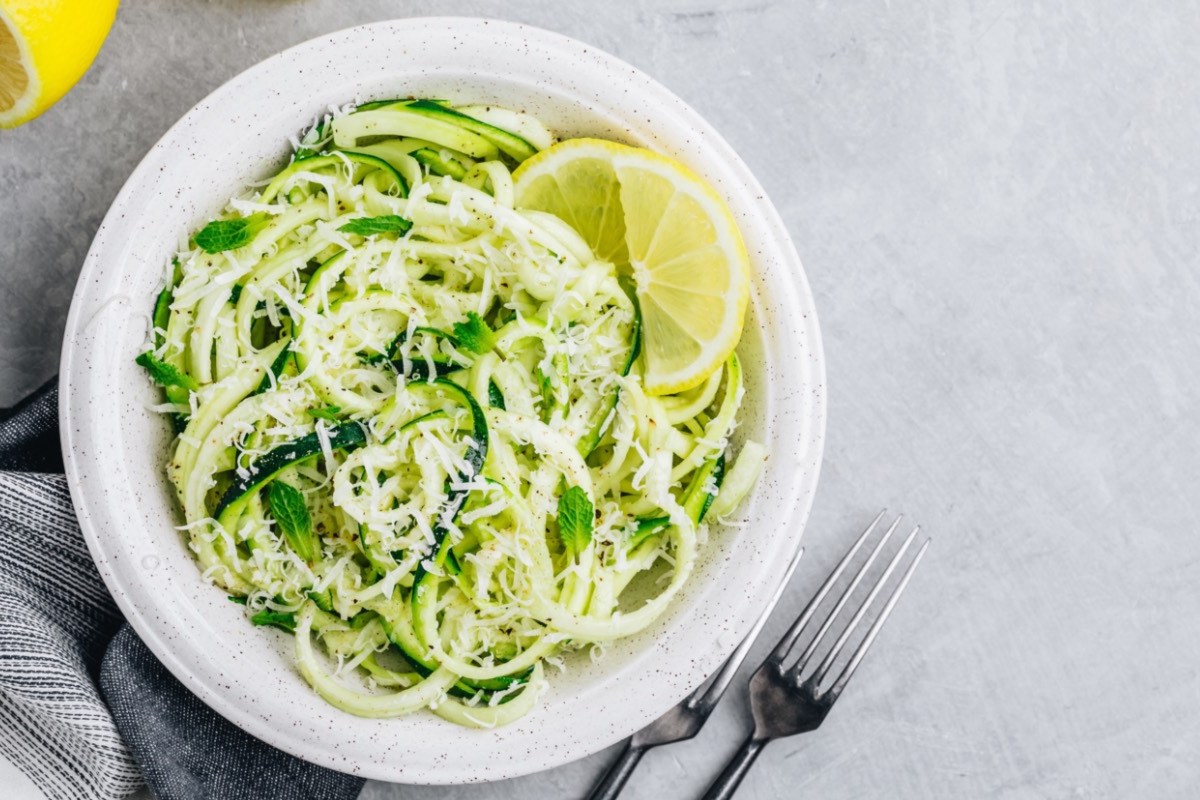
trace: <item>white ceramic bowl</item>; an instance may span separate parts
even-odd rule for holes
[[[603,52],[547,31],[502,22],[466,19],[408,19],[348,29],[296,46],[240,74],[189,111],[148,154],[124,186],[100,228],[82,270],[67,326],[61,366],[61,421],[67,473],[80,522],[98,568],[129,622],[170,671],[212,708],[257,737],[306,760],[371,778],[410,783],[456,783],[498,779],[545,769],[590,754],[632,733],[682,699],[719,666],[754,622],[796,549],[809,511],[821,460],[825,410],[822,350],[811,296],[789,235],[759,184],[725,141],[682,101],[641,72]],[[551,687],[535,711],[510,727],[491,731],[464,730],[425,712],[394,720],[363,720],[328,706],[298,676],[287,635],[252,627],[224,593],[203,581],[175,526],[180,518],[163,474],[169,435],[164,420],[146,409],[158,396],[133,361],[145,338],[149,307],[180,236],[215,214],[239,187],[270,172],[287,157],[287,135],[299,132],[332,103],[405,95],[440,97],[459,102],[490,102],[533,112],[561,136],[589,135],[645,145],[680,158],[713,183],[735,212],[752,258],[755,289],[741,351],[749,382],[740,434],[769,443],[771,460],[745,508],[745,525],[713,531],[697,571],[670,612],[639,636],[614,644],[599,664],[577,658],[565,674],[551,674]]]

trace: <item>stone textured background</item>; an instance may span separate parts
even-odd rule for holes
[[[738,796],[746,798],[1184,798],[1200,783],[1200,539],[1197,532],[1200,246],[1200,19],[1194,7],[1107,2],[823,2],[672,0],[623,3],[287,0],[127,0],[100,58],[76,90],[42,118],[0,139],[0,404],[10,403],[54,373],[73,284],[92,235],[127,174],[169,125],[224,80],[280,49],[335,29],[383,18],[438,14],[498,16],[557,30],[611,51],[655,76],[714,122],[759,176],[792,230],[816,295],[827,346],[830,410],[826,464],[807,538],[809,554],[763,641],[774,640],[858,528],[882,505],[907,512],[936,537],[926,564],[840,705],[820,732],[771,745]],[[696,741],[650,753],[627,792],[629,800],[696,797],[748,727],[748,710],[737,687]],[[501,785],[441,789],[369,785],[364,799],[581,797],[612,752]]]

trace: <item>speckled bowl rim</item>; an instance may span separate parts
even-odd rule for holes
[[[300,758],[341,771],[392,782],[451,784],[508,778],[558,766],[602,749],[639,729],[691,692],[726,658],[757,617],[797,548],[810,510],[821,462],[825,422],[824,356],[811,293],[788,233],[762,188],[728,144],[689,106],[642,72],[606,53],[559,34],[508,22],[463,18],[413,18],[364,25],[310,40],[257,64],[213,92],[168,131],[131,175],[102,223],[84,264],[68,318],[61,363],[60,421],[67,476],[79,521],[96,565],[127,620],[164,665],[205,703],[249,733]],[[581,131],[652,145],[685,160],[718,188],[740,221],[756,270],[746,349],[747,373],[760,382],[746,425],[766,438],[772,454],[762,480],[747,503],[746,526],[715,531],[677,608],[640,637],[614,645],[597,666],[584,661],[554,683],[537,710],[513,726],[493,731],[467,731],[424,713],[397,720],[362,720],[329,707],[305,686],[288,659],[288,642],[247,626],[219,591],[201,582],[179,537],[165,534],[178,517],[161,476],[163,423],[146,409],[154,394],[132,363],[169,247],[137,244],[158,235],[153,221],[188,207],[192,226],[219,208],[212,197],[188,206],[189,194],[202,195],[205,160],[204,126],[239,119],[231,104],[279,111],[287,94],[304,88],[265,84],[296,72],[337,74],[348,60],[368,64],[361,85],[431,86],[449,80],[510,85],[552,109],[592,120]],[[562,110],[563,96],[581,103],[577,110]],[[737,577],[737,592],[722,581]]]

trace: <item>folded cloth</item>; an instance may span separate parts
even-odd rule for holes
[[[0,524],[0,754],[22,771],[52,800],[104,799],[128,796],[146,783],[160,800],[289,799],[349,800],[359,795],[364,780],[309,764],[251,737],[204,705],[164,668],[124,621],[95,569],[79,529],[61,468],[57,430],[57,388],[53,380],[0,420]]]

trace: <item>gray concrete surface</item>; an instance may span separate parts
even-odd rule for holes
[[[175,119],[222,81],[281,48],[331,30],[374,19],[423,14],[490,15],[532,23],[585,39],[650,72],[716,124],[759,175],[793,233],[817,297],[829,360],[830,444],[807,543],[810,555],[765,637],[773,640],[857,527],[881,504],[910,513],[936,537],[929,560],[847,695],[820,732],[771,745],[745,785],[743,798],[1184,798],[1200,786],[1200,537],[1197,530],[1200,263],[1200,15],[1183,3],[1069,2],[792,3],[781,0],[670,0],[604,4],[572,2],[406,2],[318,0],[129,0],[95,68],[69,97],[41,119],[0,139],[0,403],[12,402],[52,373],[75,276],[100,218],[134,164]],[[626,795],[630,800],[696,797],[747,728],[748,709],[736,691],[696,741],[649,754]],[[369,785],[364,799],[580,797],[612,752],[550,772],[495,785],[447,789]]]

